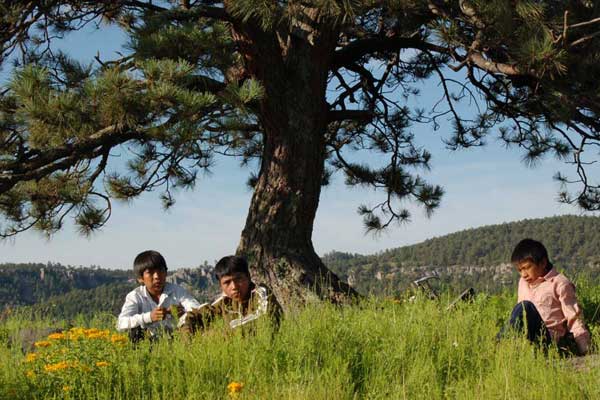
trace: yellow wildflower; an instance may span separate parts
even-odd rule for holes
[[[34,345],[36,347],[47,347],[51,346],[51,342],[47,341],[37,341],[39,342],[35,342]]]
[[[114,344],[123,344],[127,342],[127,337],[123,335],[118,334],[114,334],[110,337],[110,341]]]
[[[86,330],[86,334],[85,334],[88,339],[97,339],[108,338],[109,336],[109,332],[110,331],[106,330],[101,331],[95,328],[91,328],[93,329]]]
[[[29,363],[35,361],[37,358],[38,357],[36,353],[27,353],[25,357],[25,361]]]
[[[243,383],[239,382],[232,382],[227,385],[227,388],[230,395],[233,394],[241,392],[244,386]]]
[[[65,334],[61,332],[59,333],[54,333],[49,335],[48,338],[48,339],[53,340],[60,340],[65,339]]]
[[[99,361],[94,364],[98,367],[105,367],[109,365],[110,365],[110,363],[106,361]]]
[[[26,376],[29,378],[35,378],[36,375],[34,371],[33,370],[30,370],[26,371]]]
[[[62,370],[69,368],[69,363],[65,361],[64,361],[53,364],[48,364],[44,366],[44,370],[47,372],[54,372]]]
[[[67,335],[69,339],[74,340],[76,340],[80,338],[81,337],[85,336],[85,329],[80,327],[75,327],[70,329],[68,335]]]
[[[66,392],[70,391],[71,390],[71,386],[66,385],[64,386],[63,386],[62,390]]]

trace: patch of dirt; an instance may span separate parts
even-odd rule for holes
[[[580,357],[574,357],[567,360],[568,364],[574,369],[578,371],[586,372],[591,370],[591,369],[600,367],[600,354],[591,354],[586,356]]]

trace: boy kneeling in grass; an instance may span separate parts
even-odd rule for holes
[[[272,294],[263,286],[255,285],[251,280],[247,262],[244,257],[234,256],[225,256],[215,265],[215,276],[219,283],[222,293],[217,299],[210,304],[203,304],[200,308],[187,312],[180,320],[180,330],[185,333],[192,333],[205,328],[216,318],[222,318],[229,327],[233,329],[246,325],[261,318],[272,317],[274,324],[278,323],[281,312],[280,306]]]
[[[522,332],[526,326],[527,337],[530,341],[548,346],[552,343],[556,343],[561,351],[573,352],[579,355],[583,355],[589,352],[591,337],[582,319],[581,309],[577,302],[574,284],[562,274],[557,272],[549,260],[547,251],[543,244],[531,239],[523,239],[514,249],[511,258],[511,262],[521,274],[518,286],[518,303],[513,309],[509,323],[513,329]],[[498,336],[503,335],[502,330]]]
[[[132,341],[136,342],[148,335],[151,339],[156,338],[164,332],[169,333],[173,331],[173,313],[177,313],[179,317],[185,312],[200,307],[200,303],[195,299],[183,288],[175,284],[166,282],[167,268],[166,261],[158,251],[149,250],[136,255],[133,268],[134,274],[141,286],[128,293],[118,319],[117,330],[122,331],[128,331]]]

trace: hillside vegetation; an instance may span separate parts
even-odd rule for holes
[[[98,268],[99,267],[80,268],[69,266],[64,266],[58,263],[50,263],[46,264],[34,263],[23,264],[5,263],[0,265],[0,304],[7,306],[30,305],[46,300],[51,297],[61,295],[77,289],[82,290],[92,289],[102,285],[126,282],[130,276],[129,271]]]
[[[277,331],[265,320],[259,320],[255,330],[222,334],[225,327],[216,322],[209,331],[189,339],[176,334],[173,339],[130,346],[125,336],[114,331],[116,313],[126,292],[135,284],[124,271],[113,271],[123,279],[88,289],[77,289],[47,298],[38,304],[11,310],[0,317],[0,399],[182,399],[423,399],[600,399],[600,371],[596,344],[590,356],[581,358],[561,358],[553,348],[546,354],[517,336],[497,343],[495,335],[506,320],[516,300],[515,287],[498,295],[480,293],[470,302],[460,302],[450,310],[446,308],[453,296],[443,291],[440,299],[433,301],[420,296],[410,300],[403,294],[393,299],[378,297],[366,298],[351,306],[339,307],[323,302],[287,312]],[[480,238],[500,232],[515,232],[504,224],[466,231],[372,256],[333,253],[325,259],[361,286],[361,290],[382,293],[387,283],[396,284],[419,274],[435,272],[463,280],[454,283],[462,286],[472,280],[495,281],[491,271],[513,270],[500,259],[490,258],[490,264],[459,265],[459,257],[447,265],[419,261],[418,254],[427,246],[434,249],[442,243],[457,246],[456,255],[466,251],[459,246],[474,240],[461,240],[461,235]],[[590,276],[578,276],[578,296],[585,320],[594,338],[600,337],[600,287],[592,280],[597,263],[590,248],[587,252],[574,251],[582,264],[571,264],[570,273],[586,270]],[[174,271],[169,279],[178,283],[202,288],[198,296],[216,289],[209,266],[202,268]],[[547,225],[538,220],[516,222],[520,229],[562,229],[562,224],[572,224],[571,239],[585,241],[586,230],[573,228],[578,224],[585,225],[590,218],[556,217]],[[504,240],[507,258],[515,242],[526,236],[537,238],[547,243],[555,262],[570,260],[569,249],[554,245],[542,236],[521,233]],[[60,279],[42,280],[33,283],[63,290]],[[412,262],[402,262],[398,254],[416,254]],[[49,287],[35,293],[50,293]]]
[[[88,315],[101,311],[118,314],[127,293],[138,285],[130,271],[92,267],[88,268],[67,266],[54,263],[46,264],[0,264],[0,312],[16,307],[26,307],[35,314],[58,319],[72,319],[79,314]],[[169,272],[167,280],[185,286],[199,301],[207,301],[218,292],[212,273],[212,267],[206,264],[194,269],[179,269]]]
[[[364,293],[394,292],[407,286],[412,280],[435,272],[439,274],[443,283],[459,287],[474,286],[482,290],[497,291],[505,287],[515,284],[517,277],[509,264],[513,248],[522,238],[532,238],[543,242],[548,249],[551,261],[560,269],[567,271],[571,275],[585,274],[597,277],[600,267],[600,217],[580,216],[559,216],[541,219],[530,219],[466,230],[427,240],[419,244],[392,249],[373,255],[367,256],[356,254],[334,252],[324,256],[324,261],[332,270]]]
[[[456,292],[470,286],[490,293],[515,288],[517,275],[508,263],[513,246],[522,238],[529,237],[540,240],[547,245],[552,261],[576,280],[581,274],[593,279],[600,275],[600,217],[559,216],[550,218],[526,220],[462,231],[413,245],[388,250],[375,255],[364,255],[333,252],[322,257],[327,266],[362,293],[396,296],[405,291],[413,280],[434,273],[441,278],[433,285],[448,286]],[[70,318],[79,313],[87,314],[101,310],[116,313],[121,307],[125,294],[137,284],[129,271],[97,268],[79,268],[54,264],[0,264],[0,302],[4,307],[28,305],[36,312],[58,318]],[[217,294],[218,288],[212,275],[212,267],[206,263],[198,268],[170,270],[169,279],[186,287],[201,301],[206,301]]]

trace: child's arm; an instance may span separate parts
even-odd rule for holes
[[[567,328],[573,335],[576,342],[579,353],[583,355],[587,353],[589,349],[591,339],[589,331],[587,330],[583,321],[581,309],[577,302],[576,294],[574,285],[570,282],[567,281],[557,286],[557,292],[561,306],[562,311],[567,321]]]
[[[217,314],[216,310],[212,306],[207,303],[205,303],[187,312],[179,319],[178,329],[183,333],[189,335],[193,334],[198,331],[205,330],[215,318]]]
[[[186,289],[182,287],[177,287],[177,296],[179,304],[183,307],[186,312],[196,309],[201,307],[201,305]]]

